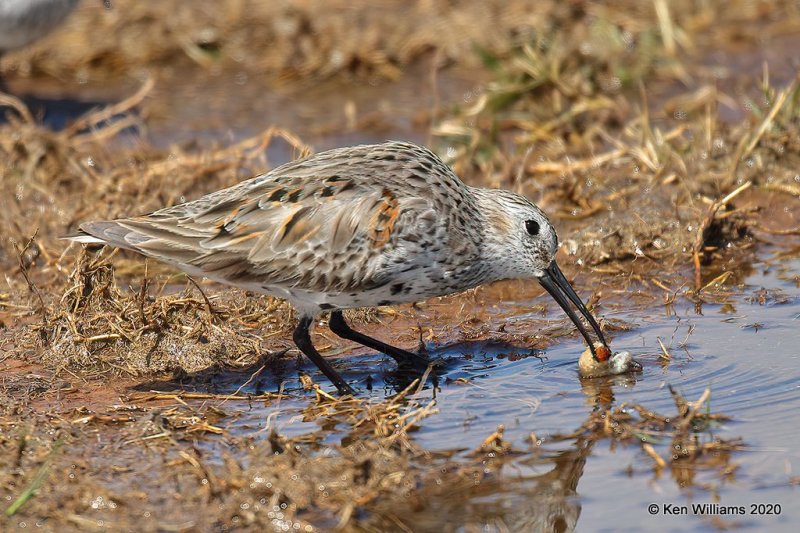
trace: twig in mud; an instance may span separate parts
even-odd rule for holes
[[[183,391],[176,393],[157,391],[152,391],[148,393],[138,393],[131,396],[131,400],[141,401],[173,400],[186,405],[183,400],[197,399],[228,400],[233,400],[248,401],[265,399],[270,400],[278,397],[278,393],[271,393],[265,392],[259,395],[216,394],[210,393],[188,392]]]
[[[387,442],[392,442],[398,439],[400,435],[405,435],[408,429],[415,425],[419,421],[437,412],[435,399],[433,400],[426,405],[399,417],[395,421],[396,424],[403,424],[399,429],[395,429],[393,433],[387,437]]]
[[[0,107],[9,107],[17,111],[25,122],[31,124],[35,123],[34,119],[28,108],[22,100],[12,95],[0,92]]]
[[[34,233],[22,248],[23,249],[18,249],[18,260],[20,271],[26,282],[30,291],[36,295],[40,304],[40,313],[44,322],[48,323],[47,309],[42,294],[29,277],[27,268],[23,259],[24,255],[34,242],[39,230],[37,228]]]
[[[150,164],[147,170],[149,175],[162,175],[171,173],[178,169],[188,169],[194,166],[207,166],[209,161],[223,161],[230,158],[240,159],[252,157],[248,154],[264,154],[274,138],[281,138],[302,156],[308,155],[311,151],[310,147],[294,134],[286,129],[271,126],[267,130],[256,136],[244,139],[240,142],[224,148],[194,155],[187,155],[179,159],[167,158],[159,162]]]
[[[195,286],[200,293],[205,303],[209,318],[209,324],[213,323],[216,312],[213,308],[211,303],[209,299],[205,293],[196,281],[192,277],[187,275],[187,279]]]
[[[691,409],[692,416],[695,413],[707,402],[711,395],[711,390],[708,386],[704,391],[699,399],[693,403],[689,404]]]
[[[581,171],[601,166],[606,163],[619,158],[625,155],[627,151],[626,149],[617,149],[606,153],[579,160],[569,160],[565,163],[557,162],[540,162],[527,167],[526,171],[531,174],[546,173],[564,173]]]
[[[774,229],[766,228],[759,225],[754,228],[763,232],[774,235],[800,235],[800,227],[796,228],[786,229]]]
[[[744,136],[738,146],[732,162],[731,170],[729,172],[729,178],[733,179],[740,163],[744,159],[746,159],[753,150],[769,127],[773,122],[778,112],[782,109],[788,98],[794,91],[800,78],[800,76],[794,78],[790,84],[784,90],[779,93],[773,106],[768,115],[764,118],[755,134],[750,141],[745,145],[746,136]]]
[[[510,443],[503,439],[505,426],[500,424],[493,433],[486,438],[484,440],[477,448],[472,451],[472,455],[477,456],[487,453],[503,453],[508,452],[511,448]]]
[[[657,453],[651,444],[645,442],[641,446],[644,452],[654,460],[658,468],[661,469],[665,468],[667,465],[666,461]]]
[[[427,368],[419,380],[418,386],[417,387],[413,394],[413,397],[417,395],[422,391],[427,380],[434,368],[434,364],[428,364]]]
[[[313,387],[316,394],[316,398],[318,403],[322,403],[324,401],[330,401],[335,402],[339,401],[339,399],[324,391],[318,384],[314,383]]]
[[[74,136],[83,130],[96,127],[100,123],[110,120],[115,116],[126,113],[141,103],[154,87],[155,83],[153,77],[148,77],[136,93],[118,103],[87,114],[77,120],[68,127],[65,131],[67,136]],[[85,138],[90,140],[94,134],[89,134]]]
[[[122,335],[115,333],[110,333],[106,334],[101,334],[88,337],[84,337],[79,335],[74,335],[74,342],[81,344],[82,343],[88,343],[100,341],[111,340],[116,340],[122,338]]]
[[[792,183],[785,183],[779,182],[775,183],[769,182],[762,185],[764,190],[778,192],[786,194],[800,198],[800,184]]]
[[[416,378],[404,389],[395,396],[391,398],[391,403],[398,403],[400,402],[411,393],[411,391],[416,389],[416,388],[420,382],[420,378]]]
[[[732,273],[731,271],[726,271],[707,283],[701,288],[699,292],[705,291],[708,288],[716,284],[724,284],[724,283]]]
[[[438,80],[438,73],[441,67],[443,54],[441,48],[436,48],[431,61],[431,69],[430,78],[432,101],[428,126],[428,131],[427,144],[430,145],[432,141],[434,126],[440,111],[440,98]]]
[[[660,337],[657,337],[657,340],[661,348],[663,354],[659,355],[660,360],[661,359],[668,361],[672,359],[671,355],[663,343]]]
[[[651,278],[650,280],[652,284],[668,293],[672,293],[676,292],[668,286],[664,284],[661,280],[655,278]]]
[[[670,394],[671,392],[678,408],[680,420],[675,424],[677,432],[683,432],[687,430],[694,420],[699,410],[709,399],[711,395],[711,388],[706,388],[696,402],[688,402],[682,397],[669,385]]]
[[[266,368],[266,364],[262,364],[255,372],[251,374],[247,381],[246,381],[241,385],[234,391],[233,396],[237,396],[247,385],[254,381],[257,376]],[[220,404],[220,405],[226,401],[227,401],[225,398]]]
[[[144,273],[139,293],[139,312],[142,324],[146,326],[149,322],[145,312],[144,307],[147,295],[147,291],[149,283],[148,272],[148,262],[146,259],[144,262]]]
[[[666,0],[654,0],[654,5],[660,29],[660,31],[666,54],[669,57],[675,57],[677,49],[676,44],[675,30]]]
[[[703,247],[704,239],[703,239],[705,232],[711,224],[720,208],[721,208],[751,186],[752,182],[748,181],[736,189],[720,200],[713,203],[709,208],[707,214],[698,228],[693,248],[693,257],[695,273],[695,291],[699,293],[702,289],[702,280],[700,258],[700,251]]]

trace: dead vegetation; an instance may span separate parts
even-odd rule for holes
[[[666,469],[670,470],[674,479],[682,486],[694,486],[693,478],[696,473],[705,470],[715,470],[724,475],[730,475],[737,467],[730,462],[732,453],[743,448],[745,444],[739,439],[723,439],[714,436],[714,429],[729,419],[724,414],[712,413],[710,403],[712,389],[706,389],[696,401],[690,402],[670,387],[670,392],[676,404],[676,413],[671,415],[659,414],[639,404],[622,404],[616,407],[596,410],[573,436],[579,435],[583,432],[593,435],[601,434],[611,439],[612,443],[637,443],[645,454],[652,460],[652,468],[657,475]]]
[[[440,522],[441,514],[455,518],[464,500],[494,495],[540,495],[510,512],[494,505],[476,503],[458,522],[466,524],[549,524],[569,508],[585,461],[597,444],[640,447],[637,469],[650,469],[655,477],[669,467],[677,483],[689,483],[701,470],[732,473],[731,452],[742,447],[740,442],[714,438],[712,429],[723,417],[708,409],[709,391],[693,403],[674,393],[678,414],[663,416],[636,404],[591,411],[586,421],[574,433],[551,436],[544,446],[533,437],[530,447],[519,447],[504,439],[502,427],[487,437],[477,449],[434,453],[418,446],[411,435],[436,410],[435,402],[415,396],[416,382],[397,395],[379,402],[351,398],[339,399],[320,394],[297,412],[307,426],[320,428],[290,438],[268,427],[243,432],[229,425],[239,404],[260,403],[276,412],[299,409],[291,397],[178,393],[137,393],[121,398],[116,405],[94,410],[82,406],[60,413],[34,414],[26,424],[9,424],[7,418],[0,419],[1,496],[16,498],[5,510],[16,521],[36,521],[48,516],[47,527],[58,528],[74,524],[146,530],[203,527],[275,528],[285,525],[302,530],[341,528],[353,531],[419,527]],[[155,504],[154,493],[177,499],[180,486],[180,505],[168,516],[155,513],[140,514]],[[116,456],[137,455],[145,464],[133,469],[100,454],[108,445],[116,449]],[[518,463],[537,466],[538,475],[504,481],[504,473]],[[45,499],[35,495],[37,488],[47,486],[48,496],[61,502],[62,512],[52,515]],[[596,384],[600,397],[609,392],[608,384]],[[114,469],[114,481],[104,479],[109,468]],[[217,435],[220,440],[202,440],[203,435]],[[112,434],[111,444],[101,444]],[[141,471],[159,473],[142,476]]]
[[[448,147],[456,169],[471,182],[520,188],[569,228],[563,247],[577,266],[593,265],[595,273],[652,277],[663,287],[681,287],[689,269],[693,269],[693,290],[683,294],[696,300],[704,288],[727,281],[713,267],[731,247],[749,247],[764,198],[797,195],[798,86],[773,87],[766,66],[755,99],[746,100],[745,120],[734,126],[719,117],[720,106],[736,105],[733,98],[711,82],[700,63],[689,61],[696,49],[730,42],[729,29],[724,24],[709,32],[699,32],[710,24],[708,6],[657,1],[624,8],[577,2],[545,4],[526,19],[515,2],[506,11],[466,2],[462,17],[488,22],[471,11],[486,9],[515,24],[500,46],[474,41],[495,79],[466,106],[435,111],[442,118],[434,131]],[[89,114],[58,133],[43,128],[19,100],[4,95],[8,122],[0,126],[0,156],[7,162],[0,183],[0,223],[5,230],[0,243],[0,264],[11,274],[0,300],[0,320],[30,323],[38,313],[45,334],[34,333],[39,346],[50,344],[71,363],[89,364],[97,347],[148,339],[134,360],[153,362],[151,350],[164,340],[157,325],[167,317],[178,317],[174,330],[214,356],[186,361],[186,368],[194,369],[220,356],[221,345],[208,351],[199,339],[223,338],[219,324],[200,312],[208,303],[178,295],[170,305],[159,301],[162,317],[134,318],[143,313],[143,297],[128,291],[105,291],[105,298],[89,299],[79,315],[73,287],[81,282],[74,270],[76,247],[64,254],[63,235],[73,230],[79,221],[147,211],[198,196],[270,168],[265,152],[276,138],[286,141],[297,156],[311,149],[287,130],[272,128],[230,146],[173,146],[166,150],[154,148],[136,134],[144,125],[136,110],[150,92],[155,78],[149,78],[137,93],[118,104]],[[106,16],[119,40],[104,44],[123,56],[126,32],[147,22],[169,42],[185,42],[185,30],[158,30],[160,24],[195,24],[194,32],[210,24],[211,4],[199,7],[197,17],[166,17],[163,9],[186,9],[178,5],[119,4],[109,13],[85,7],[75,16],[77,28]],[[122,254],[113,263],[124,285],[160,287],[185,282],[147,277],[168,272],[163,266]],[[755,10],[748,2],[736,15],[758,25],[766,35],[781,35],[793,23],[782,15],[795,8],[778,2]],[[236,14],[252,5],[235,1],[218,24],[225,43],[249,35],[241,26],[259,21],[258,14],[244,22]],[[680,82],[698,87],[654,105],[651,87]],[[171,61],[179,48],[156,39],[150,44]],[[432,4],[420,3],[411,12],[434,20]],[[231,359],[258,352],[249,344],[237,344]],[[152,369],[175,368],[168,355]],[[141,62],[165,70],[160,62],[149,56]],[[751,41],[756,35],[748,29],[736,39]],[[90,45],[66,31],[78,48]],[[292,318],[282,309],[278,324]],[[762,195],[755,203],[747,199],[755,191]],[[91,32],[81,31],[82,39],[94,39]],[[54,329],[48,314],[60,324]]]
[[[570,32],[559,31],[563,20],[554,15],[540,28],[502,55],[485,54],[485,61],[495,74],[485,91],[456,107],[433,130],[451,148],[448,153],[455,168],[469,179],[521,189],[570,227],[580,229],[565,240],[567,252],[578,265],[602,265],[641,259],[639,265],[668,264],[673,270],[694,263],[696,291],[708,281],[700,270],[730,246],[749,246],[754,215],[760,208],[737,197],[751,185],[762,191],[800,197],[797,179],[799,137],[797,125],[799,94],[794,73],[783,72],[778,76],[791,81],[786,87],[773,86],[766,63],[759,81],[727,73],[721,78],[712,76],[705,64],[691,60],[696,52],[730,40],[730,28],[699,5],[659,1],[634,5],[625,13],[601,4],[573,4]],[[795,22],[778,22],[778,17],[796,7],[776,5],[753,11],[742,4],[742,13],[766,33],[780,33]],[[724,110],[743,116],[736,126],[721,117]],[[663,97],[664,92],[678,92],[678,96]]]
[[[111,263],[102,255],[93,256],[85,252],[79,255],[75,268],[68,277],[68,288],[53,306],[44,308],[44,319],[31,327],[29,336],[19,344],[33,343],[31,350],[41,354],[41,362],[51,368],[64,367],[86,369],[109,366],[120,372],[135,375],[179,370],[191,373],[219,364],[235,365],[262,359],[262,340],[289,333],[293,314],[289,306],[278,300],[264,297],[234,298],[223,301],[215,295],[207,297],[198,286],[188,285],[183,291],[155,296],[148,289],[149,278],[144,276],[138,290],[122,290],[117,286]]]
[[[7,120],[0,125],[0,269],[0,366],[20,362],[0,383],[0,492],[9,520],[78,529],[188,530],[196,527],[373,530],[399,529],[443,522],[530,531],[577,521],[575,490],[585,462],[598,442],[638,449],[636,471],[669,472],[682,487],[697,485],[699,472],[714,471],[723,482],[736,468],[731,456],[743,442],[717,438],[712,430],[725,418],[710,411],[707,395],[692,403],[673,393],[678,413],[665,417],[637,404],[614,405],[610,385],[590,393],[593,409],[577,429],[538,445],[533,426],[530,448],[507,439],[501,426],[473,450],[426,451],[412,437],[436,408],[412,387],[384,401],[333,398],[311,382],[305,395],[247,385],[289,349],[290,308],[276,300],[194,283],[162,266],[125,253],[83,251],[58,240],[81,221],[144,212],[232,184],[272,167],[265,150],[278,139],[298,156],[311,149],[289,131],[273,127],[240,142],[153,147],[145,136],[147,117],[138,112],[154,83],[174,83],[181,71],[199,64],[204,75],[238,71],[269,78],[307,82],[336,75],[392,79],[424,54],[438,54],[433,66],[485,64],[493,81],[481,90],[420,113],[434,122],[435,144],[470,183],[518,188],[556,216],[570,262],[593,272],[591,306],[673,306],[678,298],[725,303],[736,292],[759,234],[792,237],[797,230],[764,219],[764,207],[800,197],[800,97],[793,73],[774,84],[767,65],[760,79],[708,67],[700,52],[715,47],[730,49],[797,31],[796,3],[738,1],[721,12],[708,2],[539,2],[533,11],[527,2],[458,2],[448,7],[432,2],[369,2],[353,10],[338,2],[269,3],[230,0],[223,11],[216,2],[116,2],[109,12],[86,3],[60,33],[2,60],[3,73],[97,80],[151,73],[138,92],[115,106],[93,112],[57,133],[44,128],[18,99],[0,94]],[[415,311],[426,328],[404,321],[403,342],[436,341],[446,326],[461,341],[493,339],[537,349],[572,330],[529,317],[515,323],[488,303],[457,326],[453,316],[478,303],[476,292]],[[234,428],[246,406],[287,412],[315,430],[289,437],[262,419],[258,428]],[[237,369],[238,390],[216,395],[213,380],[220,368]],[[491,504],[498,493],[514,501],[513,514]],[[535,466],[542,475],[506,475],[520,465]],[[608,332],[632,325],[613,317],[603,323]],[[753,295],[756,303],[776,297],[766,293]],[[673,357],[662,343],[664,366]]]
[[[85,2],[57,34],[25,51],[18,52],[3,60],[3,71],[27,75],[44,73],[62,79],[94,81],[133,75],[155,70],[162,76],[178,75],[181,66],[198,66],[211,73],[238,72],[251,76],[265,76],[273,80],[294,80],[306,82],[336,75],[390,79],[400,76],[404,67],[434,50],[444,59],[474,66],[478,60],[472,48],[477,44],[492,51],[507,48],[507,35],[535,28],[558,3],[533,10],[526,2],[460,1],[452,5],[425,1],[409,3],[400,0],[364,1],[332,1],[266,2],[254,0],[196,1],[189,4],[174,0],[154,3],[131,0],[114,0],[110,9],[102,9],[99,3]]]
[[[290,132],[277,128],[268,128],[258,135],[229,146],[211,146],[200,151],[174,146],[168,151],[156,150],[135,134],[138,121],[134,109],[147,95],[154,83],[147,80],[136,94],[120,103],[91,113],[62,131],[51,131],[40,125],[19,99],[6,95],[1,102],[14,110],[7,113],[8,122],[0,125],[0,154],[7,163],[3,170],[1,225],[7,229],[0,244],[0,265],[17,264],[18,249],[38,230],[36,241],[28,252],[52,265],[64,247],[60,239],[79,222],[91,218],[112,218],[122,213],[145,212],[230,185],[267,169],[266,149],[277,138],[287,142],[298,157],[310,149]],[[126,148],[126,140],[133,145]]]

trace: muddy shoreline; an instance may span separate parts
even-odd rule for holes
[[[737,2],[729,9],[686,1],[641,3],[543,2],[534,11],[524,2],[465,2],[450,10],[435,2],[366,4],[350,11],[335,3],[198,2],[193,16],[185,6],[118,1],[109,11],[83,4],[60,31],[0,61],[4,97],[0,127],[0,383],[0,529],[56,531],[453,531],[750,529],[791,530],[800,459],[796,450],[800,335],[800,99],[793,56],[800,17],[793,2]],[[83,220],[142,213],[238,182],[312,150],[399,137],[430,145],[469,183],[517,190],[538,203],[553,220],[563,241],[558,260],[617,348],[630,350],[645,366],[642,375],[580,380],[575,367],[583,343],[568,320],[535,283],[509,281],[417,304],[352,312],[349,318],[367,333],[408,349],[423,347],[444,364],[436,373],[397,373],[392,360],[329,335],[321,318],[314,341],[359,392],[342,400],[290,342],[295,313],[283,302],[187,277],[134,254],[71,247],[59,239]],[[652,517],[646,506],[771,503],[783,506],[779,515]]]

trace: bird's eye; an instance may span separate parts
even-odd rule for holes
[[[538,222],[534,220],[527,220],[525,223],[525,227],[528,234],[535,236],[539,234],[540,230],[540,226]]]

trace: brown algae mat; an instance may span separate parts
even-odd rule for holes
[[[438,54],[436,69],[452,64],[477,69],[492,82],[457,103],[445,101],[423,113],[435,146],[470,183],[516,188],[538,202],[561,227],[565,268],[592,291],[592,306],[629,306],[628,293],[643,292],[643,307],[725,301],[743,282],[736,267],[762,241],[796,240],[800,158],[799,92],[794,76],[764,66],[760,77],[718,72],[704,63],[702,51],[792,34],[798,19],[794,2],[741,2],[718,13],[706,4],[655,1],[650,3],[541,2],[534,12],[523,2],[463,2],[462,9],[440,9],[435,2],[381,2],[379,7],[345,10],[336,2],[235,2],[197,2],[190,14],[185,3],[114,2],[111,11],[83,5],[62,32],[1,60],[3,73],[100,80],[147,72],[138,92],[116,105],[91,113],[57,133],[44,128],[19,99],[0,94],[7,122],[0,124],[0,264],[5,274],[0,290],[0,451],[0,492],[9,524],[72,530],[311,529],[368,531],[430,529],[443,522],[521,530],[555,522],[573,526],[577,517],[570,503],[583,465],[597,443],[634,447],[654,477],[667,471],[681,487],[693,487],[698,471],[733,477],[742,440],[710,438],[707,430],[726,418],[710,409],[710,391],[688,400],[673,392],[675,412],[657,413],[640,404],[614,404],[611,381],[587,381],[584,392],[596,408],[571,432],[523,443],[506,441],[503,428],[481,428],[487,438],[476,450],[427,451],[413,437],[437,408],[416,382],[381,401],[331,397],[307,378],[307,391],[214,392],[203,376],[232,371],[245,385],[261,371],[295,355],[289,338],[294,316],[284,302],[193,280],[134,255],[73,247],[58,239],[84,220],[143,212],[226,186],[275,166],[264,156],[271,143],[285,143],[296,157],[313,150],[289,130],[275,126],[235,143],[154,148],[143,134],[151,87],[174,80],[179,69],[198,68],[199,77],[240,70],[303,82],[335,76],[393,79],[426,54]],[[515,292],[513,287],[484,289],[422,305],[353,313],[364,329],[394,335],[400,344],[457,342],[503,336],[516,344],[541,349],[572,332],[534,317],[516,326],[481,303]],[[464,502],[504,491],[506,469],[528,464],[550,467],[518,488],[518,494],[547,495],[546,504],[511,514],[464,507]],[[275,407],[289,401],[305,405],[300,416],[318,430],[287,436],[273,428],[234,432],[225,428],[251,405]],[[158,380],[196,385],[152,392],[140,387]],[[328,354],[349,349],[337,340],[320,339]],[[609,318],[603,325],[610,331],[632,327]]]

